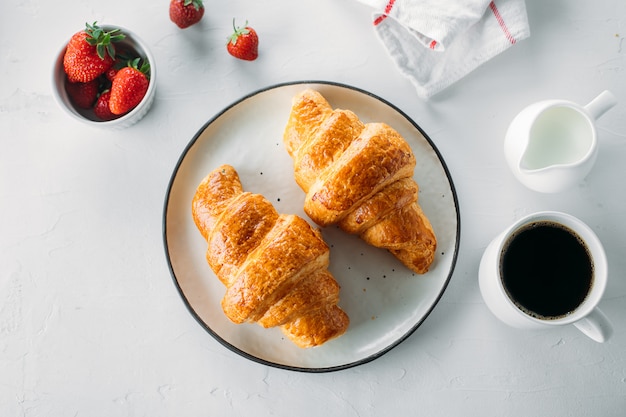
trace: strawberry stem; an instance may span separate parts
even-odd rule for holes
[[[148,61],[144,59],[140,67],[139,64],[142,60],[142,58],[138,57],[127,62],[127,66],[136,69],[141,72],[146,76],[146,78],[150,79],[150,65]]]
[[[97,25],[97,21],[92,24],[86,23],[85,33],[87,33],[86,42],[93,46],[96,46],[97,55],[104,60],[107,54],[113,59],[115,59],[115,52],[116,54],[114,43],[125,39],[125,35],[117,28],[110,31],[105,31]]]
[[[183,5],[186,6],[193,4],[194,7],[196,11],[203,7],[203,3],[202,0],[184,0]]]
[[[236,27],[235,20],[235,18],[233,18],[233,27],[234,33],[230,36],[228,38],[229,43],[234,44],[232,45],[236,44],[237,40],[239,36],[244,35],[250,33],[249,29],[247,28],[248,24],[248,23],[247,19],[246,21],[243,28],[241,27]]]

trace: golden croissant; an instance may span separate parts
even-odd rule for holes
[[[356,234],[373,246],[387,249],[409,268],[417,273],[426,273],[434,259],[437,241],[431,224],[418,203],[418,186],[413,177],[416,160],[410,146],[398,132],[384,123],[364,123],[351,110],[334,110],[323,96],[315,90],[307,89],[294,97],[290,114],[284,133],[284,143],[289,154],[293,158],[296,183],[306,192],[304,211],[316,223],[321,226],[337,224],[346,232]]]
[[[304,348],[319,345],[344,333],[349,325],[349,318],[337,304],[339,300],[339,285],[328,270],[329,260],[329,248],[323,240],[319,231],[311,227],[307,221],[295,215],[279,214],[268,200],[261,195],[243,191],[239,177],[233,166],[223,165],[206,176],[196,190],[192,203],[192,213],[195,224],[208,244],[206,258],[209,265],[226,289],[222,302],[222,310],[233,323],[255,322],[264,327],[280,326],[284,334],[297,345]]]

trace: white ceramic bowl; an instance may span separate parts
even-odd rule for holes
[[[75,106],[70,99],[65,88],[66,75],[63,68],[63,59],[66,48],[66,44],[63,45],[57,56],[54,66],[53,73],[52,88],[55,98],[60,106],[67,114],[75,119],[93,126],[112,128],[125,128],[134,124],[144,117],[150,108],[154,100],[156,85],[156,64],[153,55],[145,42],[135,34],[126,28],[112,25],[100,25],[101,28],[107,31],[118,29],[127,37],[122,41],[115,44],[118,51],[124,49],[129,51],[147,60],[150,65],[150,80],[148,89],[144,98],[135,108],[126,114],[116,119],[109,121],[103,121],[96,117],[92,109],[83,109]]]

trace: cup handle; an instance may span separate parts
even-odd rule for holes
[[[593,119],[597,119],[603,115],[607,111],[617,104],[617,99],[610,91],[606,90],[599,95],[584,107],[586,111],[590,114]]]
[[[601,343],[607,341],[611,336],[613,331],[611,323],[606,316],[597,306],[591,313],[579,320],[573,323],[581,332],[595,341]]]

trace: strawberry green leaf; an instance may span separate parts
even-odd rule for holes
[[[247,29],[248,23],[247,19],[243,27],[236,27],[235,20],[235,18],[233,18],[233,30],[234,30],[233,34],[228,37],[228,43],[235,44],[236,44],[237,40],[241,35],[245,35],[251,32]]]
[[[203,3],[202,0],[184,0],[183,5],[186,6],[193,4],[193,5],[196,11],[203,7]]]
[[[106,48],[104,45],[100,44],[99,43],[96,47],[96,49],[98,56],[102,59],[104,59],[106,55]]]
[[[116,56],[116,50],[114,45],[112,44],[108,44],[106,48],[107,48],[107,52],[109,56],[114,57]]]
[[[95,21],[93,24],[86,23],[85,33],[87,33],[86,42],[93,46],[96,46],[97,55],[104,60],[107,54],[113,59],[115,59],[115,48],[112,43],[119,42],[125,38],[125,34],[121,33],[119,27],[108,32],[99,27]]]

